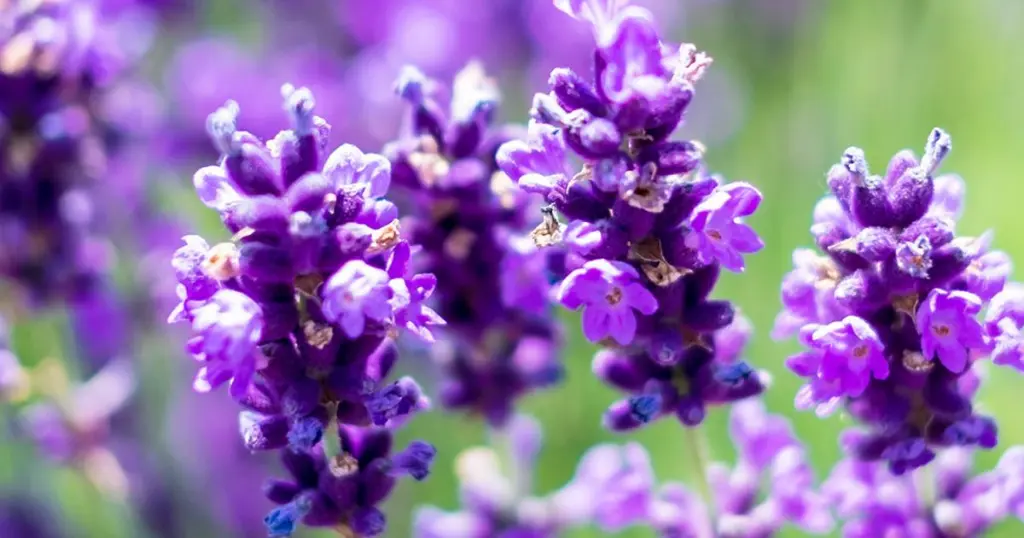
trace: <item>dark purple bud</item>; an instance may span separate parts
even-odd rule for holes
[[[603,118],[595,117],[585,110],[580,109],[567,114],[563,120],[566,126],[565,135],[565,141],[574,151],[585,158],[600,159],[617,155],[622,140],[620,132],[612,122]]]
[[[269,282],[291,282],[295,275],[292,263],[292,258],[290,250],[286,248],[257,242],[248,242],[241,245],[239,255],[239,265],[241,274],[257,280]]]
[[[314,417],[304,417],[294,422],[291,427],[287,435],[288,443],[289,448],[294,451],[306,451],[312,449],[313,446],[320,441],[324,429],[321,421]]]
[[[291,537],[296,530],[300,521],[309,512],[312,504],[302,496],[293,502],[275,508],[263,519],[270,538],[284,538]]]
[[[684,280],[686,284],[685,296],[688,301],[701,301],[706,299],[713,290],[720,273],[720,265],[715,264],[697,269]]]
[[[276,479],[272,479],[263,485],[263,492],[266,498],[277,504],[285,504],[291,502],[301,491],[299,486],[295,483]]]
[[[666,366],[670,366],[678,363],[682,358],[686,346],[681,333],[676,327],[665,327],[663,326],[658,328],[648,341],[647,350],[649,357],[658,364]]]
[[[834,293],[835,298],[838,303],[856,313],[871,312],[884,305],[888,299],[888,292],[885,282],[873,271],[861,269],[856,271],[839,282]]]
[[[556,98],[565,110],[585,109],[594,116],[603,117],[607,112],[607,108],[591,85],[569,68],[557,68],[552,70],[548,80],[549,85]]]
[[[558,204],[558,208],[568,220],[583,220],[593,222],[607,218],[609,214],[608,206],[595,190],[594,182],[582,181],[572,182],[567,190],[565,201]]]
[[[856,239],[850,237],[847,231],[841,227],[830,222],[815,223],[811,228],[811,232],[820,248],[825,252],[839,265],[848,270],[854,270],[868,267],[868,263],[856,253]]]
[[[287,418],[281,415],[263,416],[249,412],[241,412],[239,419],[240,432],[245,446],[249,451],[257,451],[278,449],[288,446],[288,438],[290,427]]]
[[[680,421],[685,425],[689,427],[695,427],[701,424],[706,416],[706,407],[703,401],[698,397],[692,395],[681,398],[676,407],[675,413]]]
[[[657,175],[664,176],[682,174],[687,174],[697,169],[701,163],[705,148],[698,143],[691,141],[671,141],[644,148],[639,158],[641,162],[648,161],[657,163]]]
[[[620,132],[625,133],[630,133],[644,128],[651,114],[650,102],[647,98],[637,93],[632,93],[625,102],[619,104],[614,117],[614,122]]]
[[[629,400],[621,400],[612,404],[606,411],[603,416],[602,420],[604,427],[612,431],[622,432],[635,429],[643,425],[634,414],[631,406]]]
[[[422,481],[428,476],[437,452],[433,446],[423,441],[413,441],[404,451],[400,452],[393,457],[393,469],[409,475],[418,481]]]
[[[723,328],[732,323],[735,313],[733,306],[729,301],[703,301],[690,306],[684,311],[683,320],[686,325],[695,331],[702,333],[715,331]]]
[[[892,224],[898,227],[904,227],[908,226],[925,215],[930,207],[934,191],[934,183],[932,179],[923,168],[917,167],[907,170],[891,189],[890,196],[893,219]]]
[[[946,428],[942,435],[942,440],[945,444],[955,446],[976,446],[986,449],[993,449],[997,444],[997,426],[992,418],[974,415],[957,421]]]
[[[896,238],[892,232],[888,229],[882,228],[865,228],[855,237],[855,251],[857,255],[870,262],[879,262],[889,258],[895,254],[897,243]],[[837,245],[832,245],[831,250],[838,250]]]
[[[693,87],[689,84],[669,84],[664,92],[655,100],[655,106],[650,112],[645,125],[645,134],[654,141],[662,141],[669,137],[676,129],[683,118],[684,113],[693,97]]]
[[[350,526],[357,536],[368,537],[379,536],[384,532],[386,524],[386,519],[384,514],[377,508],[370,506],[358,508],[352,513]]]
[[[927,238],[932,248],[938,248],[952,241],[955,236],[954,223],[949,219],[941,217],[929,216],[925,216],[912,224],[905,229],[900,236],[900,240],[906,242],[913,241],[920,237]]]
[[[641,391],[649,378],[649,373],[642,368],[628,356],[620,355],[617,351],[607,350],[601,350],[594,357],[592,364],[592,371],[602,380],[624,391]]]
[[[633,419],[642,424],[648,423],[661,411],[662,400],[659,393],[654,393],[630,397],[628,400],[629,411]]]
[[[272,157],[266,149],[254,143],[246,143],[241,146],[241,150],[238,154],[226,156],[224,163],[224,167],[232,181],[237,185],[242,192],[249,196],[270,195],[280,195],[281,191],[275,163]]]
[[[615,201],[612,211],[613,215],[612,221],[620,229],[624,231],[629,240],[638,241],[648,236],[653,228],[657,215],[643,208],[636,207],[627,201],[620,198]]]
[[[922,392],[923,398],[929,409],[936,414],[954,419],[962,417],[969,416],[972,410],[970,399],[960,393],[957,386],[957,378],[942,374],[942,369],[930,374]]]
[[[902,177],[907,170],[918,166],[918,162],[911,150],[903,150],[894,155],[887,168],[885,179],[887,185],[892,186]]]
[[[303,176],[289,187],[285,194],[284,198],[291,212],[301,212],[314,213],[324,209],[333,197],[334,187],[331,181],[321,174],[311,173]]]
[[[229,207],[225,214],[225,224],[235,233],[248,228],[247,237],[265,238],[269,240],[278,240],[282,238],[288,233],[289,225],[289,211],[279,198],[267,196],[260,196],[240,200]]]
[[[902,475],[909,471],[925,466],[935,458],[935,454],[927,445],[923,439],[917,437],[895,441],[882,451],[881,458],[887,461],[890,471],[896,475]]]
[[[931,267],[928,273],[930,286],[940,286],[961,275],[970,265],[973,260],[969,252],[954,242],[946,245],[934,251],[931,255]]]

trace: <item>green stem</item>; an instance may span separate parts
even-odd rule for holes
[[[913,472],[913,480],[917,495],[924,508],[929,509],[934,506],[937,500],[936,495],[936,481],[933,466],[929,464],[919,468]]]
[[[716,520],[715,502],[707,474],[710,462],[707,437],[704,428],[698,427],[686,427],[687,443],[691,451],[698,491],[707,506],[709,519],[713,528]]]
[[[336,417],[337,413],[337,403],[329,403],[327,406],[329,420],[322,434],[322,443],[326,462],[331,462],[341,455],[343,451],[340,439],[340,434]]]

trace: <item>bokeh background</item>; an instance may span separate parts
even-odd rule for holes
[[[1017,0],[646,0],[636,2],[654,9],[667,39],[694,42],[716,59],[701,87],[684,133],[706,142],[710,167],[729,178],[750,181],[762,190],[766,201],[752,222],[767,244],[742,275],[728,275],[717,293],[736,302],[757,328],[747,358],[775,375],[767,400],[771,410],[791,416],[822,477],[837,458],[842,417],[824,420],[792,410],[798,381],[781,366],[795,344],[774,342],[767,336],[779,306],[778,289],[795,247],[809,245],[810,210],[825,190],[824,173],[848,145],[862,146],[877,169],[905,146],[919,151],[931,127],[941,126],[953,135],[954,149],[943,170],[962,174],[969,186],[962,231],[970,235],[994,228],[997,247],[1024,261],[1024,235],[1020,234],[1024,191],[1024,3]],[[202,131],[205,116],[229,97],[241,101],[243,126],[266,136],[284,125],[278,89],[283,82],[310,86],[317,95],[319,113],[334,125],[333,142],[352,141],[375,151],[398,129],[401,105],[390,89],[400,66],[411,62],[443,81],[471,58],[481,58],[503,86],[505,119],[524,121],[532,92],[540,89],[553,66],[586,66],[590,34],[542,0],[198,0],[153,2],[153,15],[136,21],[149,48],[137,71],[147,90],[122,97],[158,128],[138,159],[157,210],[169,218],[153,227],[157,236],[196,232],[215,239],[223,233],[214,213],[199,205],[189,189],[192,170],[216,158]],[[224,391],[200,396],[189,391],[194,367],[184,354],[178,328],[155,325],[136,337],[133,355],[142,383],[130,412],[139,464],[153,470],[129,488],[152,501],[142,506],[102,494],[77,472],[47,463],[24,440],[11,436],[0,441],[0,496],[32,500],[67,537],[262,537],[261,515],[269,508],[258,487],[275,462],[247,454],[238,441],[235,410]],[[524,409],[542,420],[547,436],[535,477],[539,493],[567,482],[581,453],[597,442],[627,440],[602,431],[599,416],[615,396],[589,373],[593,347],[578,336],[576,316],[566,314],[568,378],[562,386],[527,398]],[[400,435],[436,442],[440,459],[427,483],[404,483],[389,503],[389,537],[409,536],[412,509],[424,503],[455,509],[458,492],[451,461],[461,449],[487,441],[483,425],[467,417],[435,411],[418,417]],[[81,351],[68,332],[74,320],[58,310],[13,317],[12,349],[28,368],[52,358],[64,362],[74,377]],[[1001,424],[1001,448],[977,458],[979,469],[991,466],[1005,447],[1024,443],[1024,422],[1020,418],[1024,380],[1006,371],[993,370],[984,385],[982,402]],[[139,276],[119,279],[125,294],[173,294],[168,249],[142,236],[133,252],[119,254],[120,272]],[[681,427],[669,419],[631,436],[649,449],[661,480],[690,480],[694,471]],[[732,460],[721,410],[707,422],[714,459]],[[1024,536],[1024,525],[1014,522],[1002,526],[990,536]],[[570,537],[600,536],[596,530],[580,530]],[[630,530],[622,536],[650,536],[645,530]],[[146,282],[142,291],[127,282]]]

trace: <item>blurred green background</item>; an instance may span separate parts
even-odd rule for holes
[[[753,322],[757,332],[747,354],[751,362],[775,375],[767,399],[770,410],[791,416],[822,478],[838,456],[837,435],[845,423],[839,416],[826,420],[793,411],[792,399],[800,383],[782,367],[782,360],[797,347],[792,342],[776,343],[767,336],[779,307],[778,290],[782,276],[791,268],[790,255],[795,247],[811,245],[808,229],[813,205],[825,191],[824,173],[850,144],[864,148],[873,167],[881,170],[896,151],[908,147],[919,152],[931,127],[941,126],[953,135],[954,149],[942,170],[962,174],[969,187],[961,234],[973,235],[994,228],[997,248],[1024,260],[1024,236],[1019,235],[1024,168],[1024,3],[1019,0],[830,0],[800,2],[802,11],[794,25],[767,21],[764,10],[792,3],[769,0],[732,1],[726,9],[709,0],[686,3],[686,24],[667,30],[669,39],[692,41],[715,57],[714,71],[722,71],[735,83],[740,100],[732,104],[742,121],[735,134],[708,147],[710,167],[731,179],[750,181],[763,190],[765,202],[752,221],[768,248],[749,258],[746,274],[726,276],[716,295],[734,300]],[[539,494],[558,488],[570,478],[580,455],[594,443],[635,439],[649,448],[660,480],[691,480],[693,466],[681,426],[669,419],[628,437],[603,432],[599,416],[616,395],[590,375],[590,360],[595,348],[580,338],[575,316],[569,315],[565,355],[569,380],[557,389],[529,397],[524,410],[542,419],[547,437],[535,478]],[[114,538],[142,536],[132,526],[129,509],[101,498],[73,472],[48,468],[34,459],[27,447],[5,443],[0,479],[58,502],[74,536]],[[400,434],[404,439],[423,438],[436,443],[440,455],[432,477],[425,483],[403,483],[389,504],[389,537],[408,537],[412,508],[425,502],[451,510],[458,505],[452,458],[462,449],[487,440],[481,425],[463,416],[434,412],[417,418]],[[1009,369],[992,369],[982,392],[983,407],[1000,421],[1001,447],[977,458],[978,469],[992,466],[1006,447],[1024,443],[1024,424],[1016,414],[1024,379]],[[192,364],[174,349],[154,343],[141,358],[147,365],[147,398],[167,397],[169,383],[189,384]],[[61,320],[45,320],[15,332],[15,347],[24,359],[55,353],[51,330]],[[717,409],[706,424],[714,458],[731,461],[733,453],[725,433],[725,412]],[[198,231],[220,237],[215,220],[186,195],[173,204],[189,204]],[[511,118],[524,118],[529,96],[508,95],[503,106]],[[1024,537],[1024,523],[1005,524],[989,536]],[[577,538],[604,535],[594,529],[571,532]],[[154,415],[152,431],[159,436],[162,417]],[[650,536],[649,531],[631,530],[621,536]],[[716,98],[698,90],[697,100]],[[182,173],[182,185],[192,174]]]

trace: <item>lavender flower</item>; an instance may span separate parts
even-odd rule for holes
[[[816,490],[812,471],[803,446],[794,436],[790,425],[784,418],[767,414],[762,404],[754,399],[733,405],[730,421],[730,434],[738,449],[738,460],[733,468],[721,463],[713,463],[706,469],[710,497],[701,498],[682,484],[668,483],[657,486],[646,452],[636,443],[620,447],[604,445],[593,448],[583,457],[576,480],[584,480],[593,497],[590,501],[597,524],[605,531],[616,532],[630,525],[647,524],[665,538],[683,536],[699,538],[724,537],[770,537],[776,535],[786,523],[794,524],[810,535],[828,534],[834,525],[826,497]]]
[[[264,519],[271,537],[291,535],[300,520],[309,526],[328,527],[345,536],[378,536],[385,530],[385,517],[377,505],[389,495],[398,477],[408,475],[418,480],[425,478],[433,461],[435,450],[429,445],[418,440],[401,452],[392,454],[392,433],[385,429],[369,429],[341,426],[339,433],[342,452],[334,457],[326,457],[320,445],[308,450],[282,452],[283,463],[291,475],[291,480],[276,480],[269,482],[265,488],[266,497],[279,506]]]
[[[22,429],[33,442],[41,454],[49,460],[78,469],[102,492],[122,500],[128,495],[129,484],[125,469],[114,453],[115,445],[111,430],[113,416],[123,410],[135,391],[136,383],[132,365],[123,359],[111,361],[87,381],[73,386],[62,364],[52,360],[41,363],[33,373],[38,380],[34,390],[46,398],[34,402],[20,411]]]
[[[110,45],[118,43],[105,24],[104,14],[89,2],[34,2],[9,6],[0,13],[0,103],[0,153],[4,164],[0,176],[0,276],[16,284],[31,305],[47,305],[56,300],[80,297],[101,285],[109,264],[109,247],[99,231],[99,213],[92,195],[95,182],[104,175],[104,164],[114,148],[108,142],[117,132],[97,104],[101,101],[128,60],[124,51]]]
[[[711,61],[691,45],[674,46],[660,40],[649,11],[623,2],[555,2],[558,8],[592,25],[597,42],[592,83],[567,68],[551,71],[550,93],[535,95],[528,138],[505,143],[497,153],[498,165],[526,192],[542,195],[550,205],[532,236],[539,247],[563,246],[568,275],[559,286],[558,300],[569,309],[582,309],[584,336],[607,347],[594,360],[595,373],[632,396],[613,405],[605,416],[606,425],[615,430],[631,429],[670,413],[691,427],[703,421],[706,405],[733,402],[762,392],[761,376],[737,358],[739,351],[723,338],[732,323],[743,325],[730,302],[709,299],[722,267],[739,273],[744,267],[743,256],[763,247],[759,237],[743,220],[755,211],[762,195],[747,183],[727,184],[701,170],[703,148],[698,142],[670,140],[692,98],[695,84]],[[582,168],[573,164],[568,149],[582,161]]]
[[[862,151],[851,147],[827,176],[832,193],[816,206],[812,233],[826,257],[803,249],[794,254],[794,270],[784,280],[782,294],[784,308],[776,323],[775,337],[784,337],[799,332],[801,343],[809,349],[790,358],[787,366],[808,382],[797,396],[797,406],[828,414],[841,405],[863,425],[867,433],[850,437],[852,454],[866,460],[885,460],[893,472],[902,473],[932,461],[937,447],[974,446],[991,449],[996,443],[996,423],[976,412],[972,403],[975,364],[990,354],[996,363],[1014,365],[1020,324],[1012,314],[1019,292],[1005,286],[1009,271],[1006,255],[990,249],[990,233],[974,238],[955,237],[955,222],[963,196],[962,180],[951,176],[933,176],[952,146],[947,133],[935,128],[919,161],[908,150],[894,156],[884,177],[870,175]],[[984,325],[979,317],[987,309]]]
[[[421,288],[433,290],[433,304],[447,324],[444,330],[447,341],[432,350],[435,361],[442,367],[441,400],[448,407],[475,411],[497,426],[510,417],[516,400],[534,389],[548,386],[560,380],[563,370],[556,360],[558,333],[547,304],[549,281],[542,277],[555,265],[548,252],[537,249],[528,238],[530,201],[497,168],[493,157],[497,148],[516,128],[491,126],[499,97],[495,85],[478,63],[471,63],[456,75],[447,118],[435,92],[438,85],[410,66],[401,73],[396,90],[411,106],[406,135],[385,148],[394,168],[394,182],[406,196],[410,213],[403,223],[412,242],[422,247],[415,265],[437,276]]]
[[[493,437],[494,443],[507,447],[507,472],[503,471],[501,454],[489,447],[469,448],[457,457],[456,467],[464,509],[450,513],[433,506],[420,507],[414,517],[414,537],[419,538],[490,538],[496,536],[540,538],[553,538],[568,530],[590,523],[602,507],[595,504],[594,476],[608,469],[594,465],[586,469],[587,461],[582,462],[574,479],[557,491],[541,496],[532,493],[532,474],[541,446],[542,435],[539,423],[527,416],[518,415],[509,419]]]
[[[382,533],[385,519],[375,507],[390,492],[391,476],[401,468],[418,479],[425,477],[429,464],[397,456],[387,459],[390,440],[390,433],[375,428],[393,428],[429,404],[414,381],[409,377],[388,383],[386,379],[398,356],[391,341],[403,327],[421,338],[432,339],[431,328],[444,322],[422,303],[431,296],[433,276],[409,273],[411,249],[402,238],[395,206],[384,198],[392,174],[387,160],[345,144],[327,156],[325,143],[330,127],[313,113],[314,98],[306,88],[283,87],[284,107],[294,126],[266,142],[236,128],[239,108],[233,101],[209,116],[207,127],[215,145],[224,153],[219,165],[200,169],[193,178],[198,196],[207,206],[217,210],[233,239],[213,246],[191,235],[172,259],[181,301],[169,321],[188,321],[194,331],[187,350],[203,364],[195,388],[207,391],[231,380],[231,393],[244,408],[239,425],[245,446],[252,450],[284,449],[288,462],[319,468],[311,475],[292,468],[298,482],[286,496],[277,491],[271,498],[282,505],[264,520],[272,536],[288,536],[301,519],[309,525],[345,528],[365,537]],[[325,464],[332,479],[325,479],[329,489],[330,503],[314,493]],[[416,442],[417,457],[434,450],[426,443]]]
[[[878,461],[865,461],[854,455],[838,463],[823,486],[823,490],[842,523],[843,536],[854,538],[894,535],[942,538],[985,535],[988,529],[1009,515],[1010,485],[1019,481],[1019,469],[1013,465],[1015,447],[1006,453],[996,469],[971,476],[973,450],[965,447],[951,447],[939,454],[930,467],[932,473],[918,477],[894,475]]]

